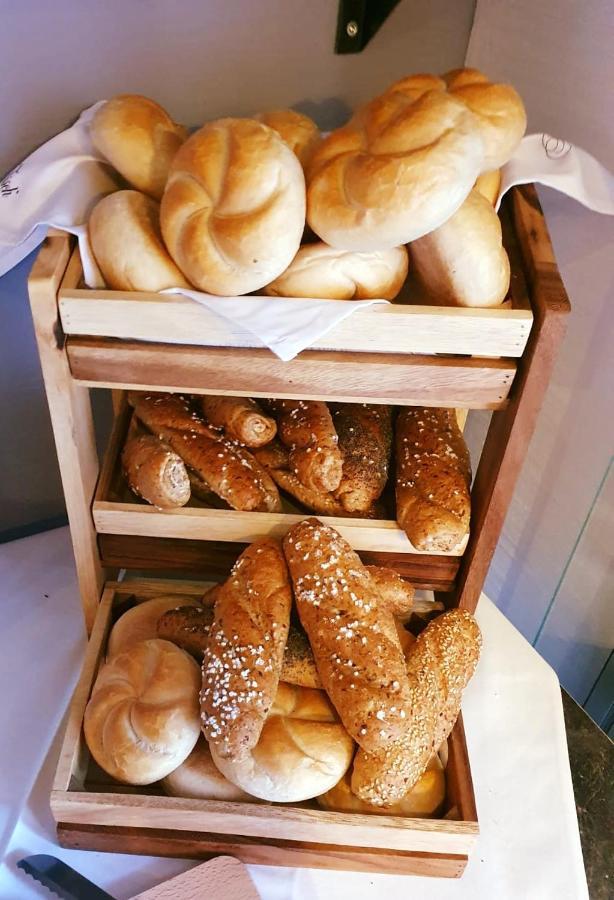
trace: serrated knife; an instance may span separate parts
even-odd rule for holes
[[[53,856],[45,854],[39,854],[26,857],[17,862],[17,866],[36,880],[51,892],[64,900],[116,900],[113,897],[65,863]]]

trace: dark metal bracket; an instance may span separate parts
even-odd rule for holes
[[[335,43],[335,54],[347,54],[361,52],[377,32],[400,0],[340,0],[339,5]]]

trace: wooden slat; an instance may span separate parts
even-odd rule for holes
[[[265,397],[269,396],[359,402],[372,402],[497,409],[503,407],[515,374],[516,364],[512,360],[438,357],[367,353],[357,354],[306,350],[289,363],[282,362],[267,350],[212,348],[141,343],[100,338],[68,338],[67,353],[73,377],[83,385],[132,389],[182,391]]]
[[[517,479],[522,467],[551,375],[557,353],[564,337],[570,305],[555,262],[547,229],[534,187],[524,186],[513,191],[513,214],[515,230],[518,237],[534,312],[534,324],[525,353],[518,365],[518,372],[507,408],[493,414],[482,452],[472,491],[472,512],[471,535],[460,567],[455,592],[446,602],[474,611],[498,541]]]
[[[57,827],[59,843],[65,848],[191,859],[206,859],[219,854],[228,854],[248,864],[316,868],[340,871],[412,875],[444,878],[457,878],[461,876],[469,858],[464,855],[417,853],[284,840],[258,839],[241,836],[211,834],[204,832],[166,830],[147,828],[127,828],[68,824],[60,822]]]
[[[161,511],[152,506],[143,504],[96,501],[93,507],[93,516],[98,533],[103,533],[230,542],[250,543],[264,536],[282,538],[293,525],[305,519],[307,514],[252,512],[185,507]],[[319,516],[324,523],[334,528],[357,550],[423,555],[423,551],[416,551],[395,521]],[[433,552],[428,555],[461,556],[466,545],[466,538],[453,552],[445,553]]]
[[[57,303],[57,291],[68,262],[70,249],[70,236],[64,234],[46,238],[37,257],[28,280],[28,287],[34,326],[52,425],[69,522],[79,584],[87,629],[91,629],[105,576],[99,562],[94,525],[89,511],[98,475],[98,463],[89,393],[86,388],[76,385],[72,379],[64,347],[64,338],[58,316]]]
[[[155,538],[131,535],[100,534],[98,539],[102,563],[107,566],[142,571],[160,571],[181,573],[182,577],[199,576],[219,580],[226,577],[231,566],[247,545],[242,543],[230,543],[167,538]],[[390,567],[411,581],[415,587],[439,591],[452,591],[461,558],[448,556],[436,556],[424,554],[398,554],[367,551],[358,551],[364,563]]]

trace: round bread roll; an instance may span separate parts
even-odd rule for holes
[[[491,307],[499,305],[505,298],[510,284],[510,269],[508,256],[502,245],[502,233],[500,221],[490,202],[475,189],[461,207],[446,223],[422,238],[412,243],[410,249],[413,264],[420,279],[429,293],[442,305],[474,307]]]
[[[108,287],[115,290],[146,291],[156,292],[171,287],[189,287],[188,283],[169,255],[163,242],[159,222],[159,204],[144,194],[129,189],[109,194],[99,201],[92,211],[88,224],[88,232],[92,251]]]
[[[190,754],[200,734],[200,711],[198,697],[201,678],[198,665],[188,654],[169,642],[155,639],[140,642],[114,657],[101,668],[85,711],[84,732],[88,747],[98,765],[117,780],[134,785],[150,784],[166,776],[180,765]]]
[[[443,76],[449,92],[466,104],[476,117],[485,150],[483,171],[498,169],[508,161],[516,149],[525,132],[527,123],[526,112],[521,98],[511,85],[490,82],[487,76],[478,70],[469,68],[452,70]]]
[[[482,173],[475,182],[474,189],[484,196],[489,202],[494,207],[498,198],[499,192],[501,185],[501,170],[497,169]]]
[[[285,272],[265,288],[265,293],[272,296],[293,297],[305,297],[344,300],[379,298],[391,300],[397,296],[407,276],[408,264],[407,252],[404,246],[382,251],[361,252],[338,250],[321,243],[303,245]]]
[[[230,118],[210,122],[189,138],[174,159],[162,201],[160,218],[163,236],[170,253],[181,270],[201,290],[220,295],[240,295],[256,290],[271,282],[287,268],[298,250],[305,223],[305,193],[303,172],[297,158],[274,130],[255,120]]]
[[[260,799],[277,802],[299,802],[322,794],[334,786],[349,768],[354,750],[353,741],[339,722],[325,692],[280,683],[277,696],[263,728],[257,745],[250,753],[234,759],[220,757],[214,746],[210,747],[214,763],[229,780],[248,793]]]
[[[357,812],[367,814],[430,818],[436,815],[445,799],[446,785],[444,768],[438,755],[433,755],[423,775],[401,800],[391,806],[383,808],[360,800],[351,790],[349,772],[327,793],[317,798],[318,804],[325,809],[342,812]]]
[[[341,249],[367,251],[388,249],[415,240],[445,222],[463,202],[483,168],[484,150],[475,117],[462,102],[441,89],[427,91],[417,98],[392,90],[357,112],[347,126],[334,132],[321,143],[312,156],[308,172],[307,217],[310,227],[324,242]]]
[[[157,629],[158,621],[164,613],[181,606],[200,606],[198,599],[175,594],[156,597],[135,606],[123,614],[117,621],[111,631],[107,645],[107,659],[123,652],[137,643],[157,637]]]
[[[172,159],[188,134],[184,127],[173,122],[164,109],[155,102],[143,96],[126,94],[113,97],[96,111],[90,127],[93,144],[99,151],[131,185],[157,199],[161,199]]]
[[[277,132],[298,158],[301,164],[305,168],[321,138],[320,130],[316,124],[310,117],[291,109],[278,109],[258,114],[255,118]]]
[[[213,763],[209,746],[205,738],[201,736],[189,757],[177,768],[161,780],[161,786],[169,796],[199,799],[207,799],[229,801],[254,802],[255,799],[226,779]]]

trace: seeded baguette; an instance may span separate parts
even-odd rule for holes
[[[256,745],[277,690],[288,635],[292,594],[287,566],[279,542],[268,538],[253,543],[241,555],[233,567],[230,578],[217,590],[214,614],[202,666],[201,714],[203,731],[212,748],[223,758],[235,758],[247,753]]]
[[[284,550],[293,582],[298,613],[311,644],[320,678],[348,733],[366,750],[380,750],[406,733],[411,706],[408,680],[404,658],[392,613],[378,598],[378,590],[369,572],[346,541],[333,529],[313,517],[292,527],[284,539]]]
[[[467,611],[456,609],[443,614],[428,625],[411,646],[407,655],[407,673],[410,686],[411,713],[407,732],[398,740],[375,752],[358,751],[355,758],[351,781],[352,792],[363,801],[382,806],[390,806],[398,802],[417,782],[424,772],[432,755],[449,735],[459,714],[463,690],[473,675],[479,658],[481,646],[481,634],[475,619]]]
[[[232,508],[241,510],[277,512],[281,510],[281,503],[276,485],[268,473],[247,450],[227,440],[209,426],[193,407],[188,398],[175,394],[151,394],[130,392],[128,396],[129,403],[134,407],[138,419],[154,434],[164,439],[183,460],[212,491],[228,503]]]
[[[353,512],[364,512],[370,509],[382,494],[387,483],[392,442],[392,407],[383,405],[345,403],[332,408],[333,423],[338,435],[343,461],[343,472],[341,481],[334,495],[346,511]]]
[[[455,410],[413,407],[401,409],[396,422],[396,508],[397,520],[416,549],[449,552],[459,544],[469,529],[471,503],[469,490],[471,479],[471,471],[469,454],[457,421]]]
[[[281,441],[289,450],[289,468],[308,489],[324,493],[337,490],[341,481],[343,460],[338,445],[338,437],[334,427],[331,415],[326,403],[319,401],[289,400],[269,400],[267,405],[277,417],[278,431]]]

